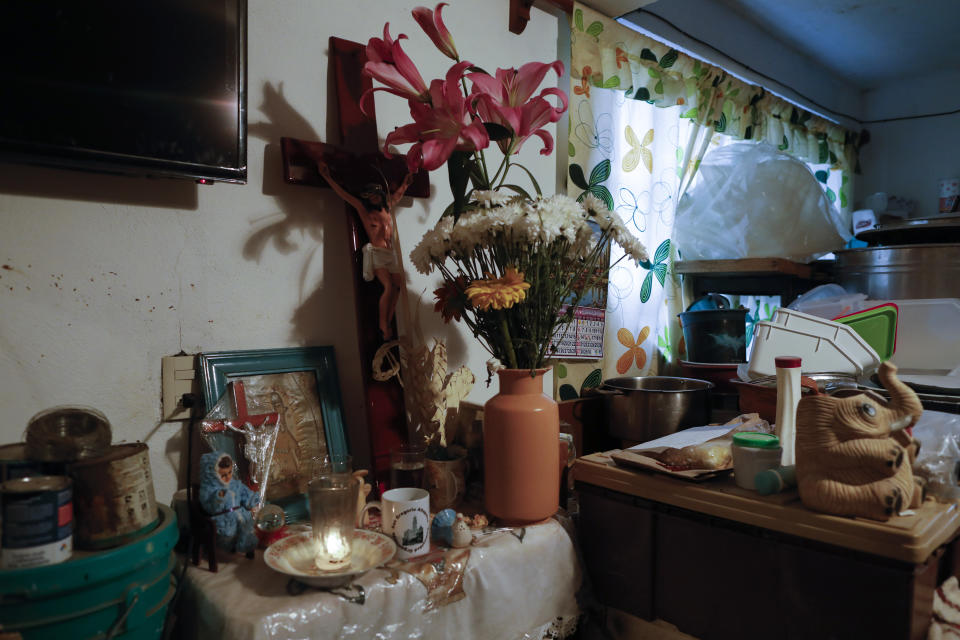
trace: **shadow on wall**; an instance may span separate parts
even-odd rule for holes
[[[431,347],[433,343],[433,337],[446,337],[447,360],[451,363],[468,363],[468,345],[464,338],[464,332],[455,330],[451,327],[461,324],[453,321],[448,326],[444,323],[441,314],[434,310],[436,300],[432,290],[422,292],[412,290],[409,273],[407,273],[407,282],[411,321],[421,329],[426,346]],[[479,382],[487,373],[480,371],[472,371]],[[413,331],[414,337],[418,335]],[[408,270],[413,268],[408,265]]]
[[[259,108],[267,119],[249,124],[248,134],[266,141],[262,186],[263,194],[273,198],[278,210],[261,217],[243,247],[243,258],[259,263],[268,245],[282,255],[288,255],[300,249],[300,238],[305,235],[315,245],[309,252],[301,270],[299,286],[301,303],[291,319],[294,339],[303,344],[316,344],[318,339],[329,339],[334,335],[344,335],[344,329],[355,324],[353,309],[349,299],[353,283],[349,270],[350,262],[346,221],[342,202],[332,191],[283,183],[280,138],[284,136],[309,140],[319,140],[319,135],[306,118],[294,109],[283,95],[283,86],[265,83],[263,87],[263,101]],[[314,270],[311,265],[317,255],[322,256],[322,279],[314,291],[307,290],[314,284],[309,276]],[[345,312],[331,313],[334,303],[348,303],[351,307]]]
[[[283,95],[283,83],[276,86],[266,82],[263,88],[263,101],[259,108],[267,120],[248,124],[248,134],[266,141],[262,181],[262,193],[275,199],[280,210],[260,218],[259,227],[250,236],[244,246],[243,254],[246,259],[259,261],[266,246],[272,243],[275,249],[282,254],[290,254],[299,246],[289,238],[294,230],[308,232],[314,240],[321,244],[323,240],[317,202],[322,192],[300,186],[285,184],[282,179],[282,158],[280,152],[280,138],[284,136],[317,141],[318,134],[305,118],[288,103]]]
[[[190,180],[161,178],[149,178],[65,169],[59,169],[28,165],[2,164],[0,171],[0,193],[13,195],[147,207],[183,210],[196,210],[198,205],[197,185]]]
[[[348,425],[348,439],[357,464],[366,467],[371,453],[362,393],[350,390],[354,381],[360,381],[362,363],[357,361],[357,324],[354,300],[347,218],[343,203],[331,190],[284,183],[280,139],[286,137],[308,140],[321,140],[319,133],[284,97],[282,83],[277,85],[267,82],[262,87],[262,101],[258,109],[265,119],[248,124],[248,134],[266,142],[262,180],[262,193],[272,198],[277,209],[257,219],[243,247],[243,259],[260,263],[268,246],[282,256],[295,256],[302,261],[298,285],[300,302],[290,317],[292,341],[302,345],[334,345],[339,371],[345,421]]]

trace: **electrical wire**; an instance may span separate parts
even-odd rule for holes
[[[752,73],[792,92],[810,104],[831,114],[854,121],[861,125],[885,123],[897,121],[928,118],[959,114],[960,108],[951,111],[907,116],[900,116],[888,118],[871,120],[864,120],[847,113],[836,111],[814,100],[791,86],[756,69],[682,29],[669,20],[642,7],[631,13],[648,15],[664,23],[685,37],[710,49]]]

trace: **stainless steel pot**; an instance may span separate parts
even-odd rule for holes
[[[835,280],[847,290],[866,294],[873,299],[884,300],[938,298],[960,298],[960,244],[918,244],[895,246],[862,248],[836,251]]]
[[[710,415],[710,390],[714,387],[713,383],[701,379],[661,376],[613,378],[606,381],[597,390],[604,395],[609,435],[632,442],[645,442],[690,427],[708,424]]]

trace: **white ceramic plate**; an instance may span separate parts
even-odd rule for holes
[[[363,529],[354,529],[351,566],[335,572],[321,570],[316,567],[314,561],[315,554],[313,537],[310,531],[293,534],[274,543],[264,552],[264,560],[271,569],[290,576],[308,585],[325,588],[340,586],[347,583],[371,569],[390,561],[396,553],[396,544],[391,538],[383,534]]]

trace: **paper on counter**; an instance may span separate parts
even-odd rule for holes
[[[629,448],[628,451],[643,451],[658,448],[675,448],[679,449],[688,446],[693,446],[701,444],[718,437],[725,435],[744,423],[734,423],[736,424],[710,425],[688,428],[651,441],[639,444]]]

